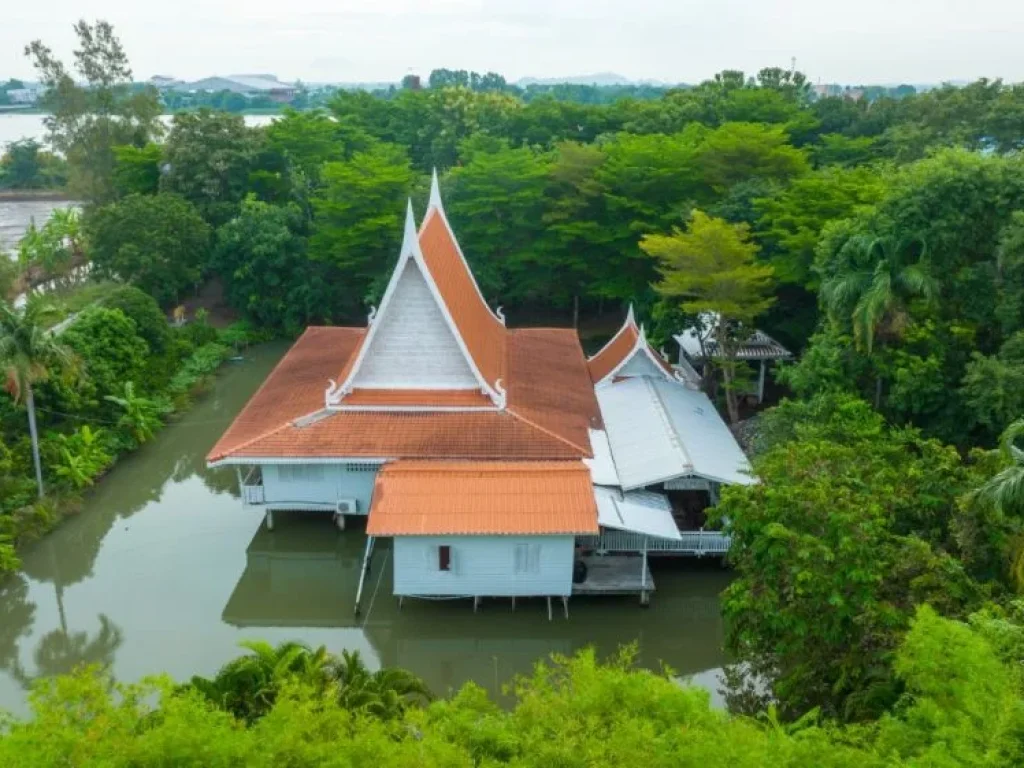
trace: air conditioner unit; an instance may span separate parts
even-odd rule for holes
[[[357,500],[354,498],[347,498],[337,500],[336,509],[338,514],[355,514],[358,510]]]

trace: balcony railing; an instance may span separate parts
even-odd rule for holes
[[[719,531],[702,531],[682,531],[680,540],[665,539],[646,536],[642,534],[615,530],[604,530],[599,536],[578,537],[577,541],[580,546],[597,551],[638,553],[644,550],[646,541],[646,549],[649,554],[674,554],[700,556],[707,555],[723,555],[728,552],[731,541],[729,536]]]
[[[251,468],[242,480],[241,487],[242,497],[244,505],[260,505],[264,504],[266,500],[262,474],[260,467],[256,466]]]

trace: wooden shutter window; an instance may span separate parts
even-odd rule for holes
[[[451,571],[451,549],[449,545],[442,545],[438,547],[438,560],[439,570],[444,571]]]

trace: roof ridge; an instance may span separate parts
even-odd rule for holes
[[[545,434],[569,446],[575,450],[582,452],[583,456],[580,458],[593,458],[593,453],[592,449],[589,451],[551,430],[542,426],[531,419],[517,412],[510,407],[506,407],[506,411],[515,418]]]
[[[257,442],[273,435],[292,425],[300,419],[307,418],[319,411],[312,411],[312,412],[288,421],[251,438],[215,456],[211,453],[208,457],[208,461],[220,461]]]
[[[690,468],[691,472],[695,469],[695,465],[682,440],[675,425],[672,421],[667,408],[654,380],[647,377],[641,377],[664,424],[670,432],[672,445],[682,457],[685,464]],[[677,384],[679,382],[669,382]]]

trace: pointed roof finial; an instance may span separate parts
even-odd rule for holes
[[[636,325],[635,321],[634,310],[632,302],[629,305],[626,320],[626,325]]]
[[[407,205],[406,218],[404,227],[403,240],[400,253],[404,254],[414,248],[418,245],[418,236],[411,199],[409,197]]]
[[[428,208],[435,208],[442,212],[443,212],[443,206],[440,193],[438,176],[436,166],[432,171],[432,175]]]

